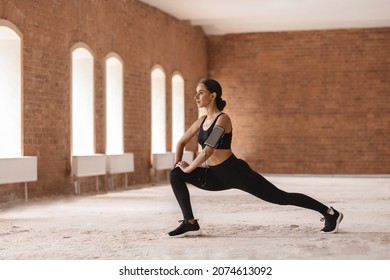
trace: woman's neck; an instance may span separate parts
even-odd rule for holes
[[[207,108],[206,111],[207,117],[208,119],[212,119],[214,118],[222,112],[216,108]]]

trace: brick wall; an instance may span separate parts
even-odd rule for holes
[[[219,80],[224,87],[224,97],[228,103],[226,111],[233,118],[234,132],[233,148],[236,154],[249,162],[255,170],[265,173],[388,174],[390,170],[389,137],[390,51],[390,29],[378,29],[261,33],[206,37],[200,27],[192,27],[187,21],[180,21],[156,9],[134,0],[105,1],[101,0],[66,1],[40,0],[30,1],[10,0],[0,2],[0,18],[12,22],[23,34],[24,155],[38,156],[39,171],[38,182],[30,184],[30,198],[73,193],[71,170],[70,131],[70,49],[77,42],[84,42],[91,48],[95,61],[95,109],[96,153],[104,153],[105,142],[104,59],[109,52],[116,52],[124,60],[125,152],[134,152],[136,173],[129,174],[129,185],[150,183],[150,123],[150,71],[156,63],[163,67],[167,76],[167,143],[170,150],[171,100],[171,75],[178,70],[185,79],[187,128],[199,115],[192,99],[196,83],[209,75]],[[0,202],[21,199],[23,195],[23,184],[0,185]],[[95,178],[81,179],[83,192],[94,192]],[[114,176],[114,185],[123,185],[123,175]],[[189,149],[196,150],[196,142],[191,142]],[[101,182],[105,189],[108,184],[102,176]]]
[[[124,1],[85,0],[81,1],[70,1],[36,0],[32,1],[12,0],[0,2],[0,18],[15,24],[23,35],[24,137],[24,155],[38,156],[38,182],[29,184],[30,198],[70,193],[74,192],[71,174],[71,160],[70,134],[71,130],[70,93],[70,49],[77,42],[86,43],[93,52],[95,63],[95,117],[96,153],[105,153],[104,57],[112,51],[120,55],[124,62],[124,94],[125,118],[124,122],[125,152],[134,152],[136,172],[129,174],[129,184],[134,185],[150,182],[151,101],[150,86],[150,71],[154,65],[159,64],[164,68],[167,78],[167,122],[169,128],[171,121],[171,77],[176,71],[180,72],[185,80],[186,99],[189,103],[186,110],[187,126],[197,117],[197,110],[192,100],[196,82],[206,75],[206,38],[202,29],[198,27],[192,27],[189,22],[178,20],[156,9],[134,0]],[[0,202],[23,198],[23,184],[0,185]],[[95,178],[81,179],[82,191],[87,192],[95,190]],[[123,175],[117,175],[114,179],[116,185],[123,184]],[[170,131],[167,131],[167,143],[170,143]],[[196,143],[191,143],[190,148],[196,150]],[[103,185],[107,186],[104,176],[101,180]]]
[[[221,82],[227,103],[226,112],[231,115],[234,127],[233,147],[237,155],[247,160],[255,170],[266,173],[363,174],[390,174],[390,28],[383,29],[365,29],[242,34],[210,37],[208,41],[208,67],[210,75]]]

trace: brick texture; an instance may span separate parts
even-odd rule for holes
[[[24,155],[38,157],[38,182],[29,184],[30,198],[57,195],[73,194],[73,180],[71,174],[70,48],[79,41],[87,44],[93,52],[95,63],[95,115],[96,153],[105,153],[105,137],[104,57],[111,52],[117,53],[124,61],[124,124],[125,152],[134,152],[136,172],[129,174],[129,185],[134,186],[152,182],[150,166],[151,118],[150,70],[157,64],[162,66],[167,76],[167,147],[171,150],[171,76],[178,71],[185,78],[186,106],[186,128],[197,118],[198,112],[193,100],[196,83],[209,75],[219,80],[224,87],[224,97],[228,103],[226,110],[232,117],[234,128],[233,148],[237,155],[247,160],[255,170],[266,173],[388,174],[390,170],[390,110],[390,28],[322,31],[259,33],[206,37],[201,27],[192,27],[188,21],[180,21],[156,9],[135,0],[90,0],[76,1],[54,0],[9,0],[0,2],[0,18],[9,21],[18,27],[23,36],[23,85]],[[23,198],[23,184],[0,185],[0,202],[14,201]],[[82,192],[95,192],[95,178],[82,178]],[[123,187],[124,175],[117,175],[113,177],[115,186]],[[102,191],[107,190],[107,180],[103,175],[100,179]],[[194,140],[188,148],[195,151],[197,146]]]
[[[116,52],[124,60],[124,124],[125,152],[134,152],[136,172],[128,175],[129,185],[137,185],[150,182],[151,114],[150,71],[155,64],[163,66],[167,79],[167,120],[169,128],[171,121],[171,76],[178,71],[185,79],[186,100],[189,104],[186,111],[187,127],[197,116],[197,109],[192,99],[196,83],[207,74],[207,41],[202,28],[191,26],[189,22],[178,20],[154,8],[134,0],[115,0],[111,1],[99,0],[67,1],[63,0],[0,1],[0,19],[11,21],[23,34],[24,138],[24,154],[30,156],[38,156],[38,182],[29,184],[30,198],[73,193],[73,179],[71,175],[71,159],[70,134],[71,130],[70,91],[70,50],[75,43],[82,42],[89,46],[94,56],[95,64],[95,115],[96,153],[104,153],[105,149],[104,59],[109,52]],[[21,199],[24,193],[22,184],[0,185],[0,202]],[[91,192],[95,190],[95,178],[81,178],[82,192]],[[115,175],[113,184],[123,187],[124,175]],[[103,177],[99,179],[103,190],[107,188],[107,179]],[[170,131],[167,131],[167,143],[171,143]],[[193,142],[189,148],[195,150],[197,145]]]
[[[234,127],[233,147],[237,155],[247,160],[255,170],[266,173],[337,174],[390,174],[390,28],[383,29],[364,29],[240,34],[210,37],[208,41],[208,67],[210,75],[221,82],[227,103],[226,112],[231,115]]]

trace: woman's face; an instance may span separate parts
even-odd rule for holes
[[[210,93],[209,91],[203,83],[199,83],[196,89],[196,93],[194,97],[194,98],[196,101],[198,108],[200,108],[208,106],[213,100],[213,98],[214,94]]]

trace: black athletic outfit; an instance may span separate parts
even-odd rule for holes
[[[186,183],[188,183],[205,190],[214,191],[220,191],[234,188],[242,190],[268,202],[283,205],[293,205],[317,211],[325,216],[329,207],[306,195],[298,193],[289,193],[279,189],[257,172],[253,171],[247,163],[243,160],[239,159],[233,154],[226,160],[220,164],[215,166],[209,166],[209,168],[203,168],[199,167],[188,173],[183,172],[178,166],[171,171],[170,179],[173,191],[180,206],[184,220],[194,219],[191,205],[189,192]],[[198,141],[204,148],[204,143],[218,119],[219,115],[214,121],[208,130],[203,130],[204,119],[199,129]],[[232,136],[232,132],[225,134],[216,149],[230,149]]]

